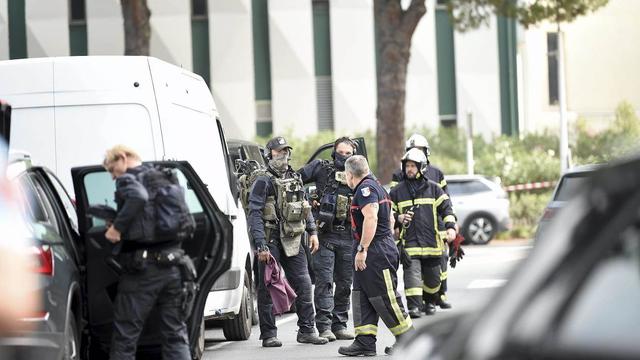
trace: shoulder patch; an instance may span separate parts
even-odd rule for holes
[[[370,196],[371,192],[370,188],[368,187],[363,187],[361,190],[362,195],[365,197],[366,197]]]

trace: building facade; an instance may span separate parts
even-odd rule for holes
[[[151,55],[198,73],[209,83],[223,122],[231,136],[245,139],[287,132],[302,136],[325,130],[351,134],[376,127],[376,66],[373,0],[147,0],[151,13]],[[467,126],[467,117],[471,113],[474,131],[487,137],[558,128],[557,89],[557,29],[552,23],[524,30],[511,19],[495,16],[486,27],[465,33],[455,32],[446,11],[445,0],[427,0],[427,12],[414,33],[407,79],[406,127]],[[634,20],[640,12],[640,0],[610,0],[609,5],[562,28],[565,33],[565,63],[569,115],[607,122],[619,101],[627,100],[640,110],[640,48],[633,46],[640,33]],[[113,0],[0,0],[0,59],[77,55],[120,55],[124,53],[124,32],[120,1]]]

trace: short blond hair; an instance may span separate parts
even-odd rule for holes
[[[135,159],[136,160],[141,161],[141,158],[137,152],[129,147],[128,146],[119,144],[107,150],[103,162],[103,166],[106,168],[111,164],[121,158],[123,153],[126,157]]]

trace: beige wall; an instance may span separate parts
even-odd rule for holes
[[[570,122],[579,117],[587,118],[597,127],[604,126],[613,116],[616,106],[623,100],[629,101],[635,107],[636,111],[640,111],[640,46],[636,45],[640,36],[640,27],[637,22],[640,17],[640,0],[610,0],[608,5],[569,24],[561,25],[565,35],[565,60],[567,105]],[[546,38],[547,32],[556,32],[556,26],[552,24],[546,24],[520,32],[519,54],[522,58],[524,84],[522,98],[519,108],[523,115],[521,121],[521,131],[539,131],[547,128],[556,130],[559,126],[558,106],[549,105],[547,47]]]
[[[640,110],[640,48],[638,44],[640,40],[640,0],[610,0],[609,4],[595,13],[580,19],[566,26],[565,48],[566,52],[565,66],[568,86],[567,96],[569,109],[587,115],[612,111],[621,100],[627,100]]]

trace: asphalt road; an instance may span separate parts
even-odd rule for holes
[[[440,310],[433,316],[414,319],[414,325],[418,327],[431,321],[446,312],[453,312],[476,309],[486,304],[495,290],[501,287],[508,279],[510,272],[520,261],[526,257],[531,247],[528,241],[494,241],[486,246],[464,246],[466,256],[455,269],[449,269],[449,286],[448,297],[453,306],[451,310]],[[259,338],[259,328],[254,326],[250,340],[234,342],[226,342],[221,329],[214,328],[206,330],[206,347],[204,359],[254,359],[258,360],[279,359],[313,360],[343,358],[337,351],[338,347],[349,345],[351,341],[337,341],[324,345],[314,345],[300,344],[296,343],[297,319],[296,314],[285,314],[277,319],[279,331],[278,337],[284,343],[282,348],[262,348]],[[394,337],[380,321],[377,346],[378,356],[369,359],[388,358],[384,353],[384,347],[394,343]],[[401,281],[399,288],[402,293],[403,286]]]

